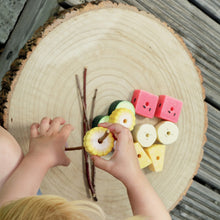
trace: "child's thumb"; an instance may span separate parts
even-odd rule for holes
[[[65,154],[62,165],[64,166],[68,166],[70,163],[71,161]]]
[[[93,156],[95,155],[91,156],[91,158],[94,164],[97,168],[99,168],[108,172],[110,167],[108,166],[110,165],[108,160],[106,160],[98,156]]]

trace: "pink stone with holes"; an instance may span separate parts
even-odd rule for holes
[[[133,94],[132,100],[131,101],[134,106],[136,114],[146,117],[151,118],[155,117],[154,116],[154,115],[156,108],[158,100],[158,96],[152,94],[143,90],[135,90]]]
[[[159,98],[155,114],[156,117],[166,120],[176,123],[178,121],[182,106],[183,103],[181,101],[169,96],[165,95],[160,95]]]

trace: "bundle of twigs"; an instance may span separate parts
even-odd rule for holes
[[[76,81],[77,87],[81,102],[83,111],[83,138],[86,133],[91,127],[91,125],[93,118],[94,109],[95,105],[95,101],[97,92],[97,89],[95,90],[92,102],[92,106],[90,115],[90,119],[88,120],[86,109],[87,108],[86,95],[86,82],[87,70],[88,69],[84,68],[83,77],[83,95],[80,86],[78,75],[74,76],[76,77]],[[92,161],[90,159],[89,161],[89,156],[87,152],[86,153],[85,148],[82,147],[84,157],[85,171],[86,178],[88,187],[94,201],[97,201],[96,193],[95,188],[95,167]],[[91,168],[91,176],[90,174],[90,170]],[[79,149],[80,149],[80,147],[76,148]],[[90,164],[90,168],[89,167]]]

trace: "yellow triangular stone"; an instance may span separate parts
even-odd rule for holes
[[[148,166],[152,163],[151,159],[150,159],[141,146],[138,142],[135,142],[134,144],[138,159],[141,170],[142,169]]]
[[[165,150],[166,146],[161,144],[155,144],[150,147],[146,148],[144,148],[145,151],[148,155],[152,161],[152,163],[149,167],[150,170],[152,171],[159,172],[163,170],[163,167],[165,155]]]

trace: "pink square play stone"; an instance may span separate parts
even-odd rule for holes
[[[137,114],[145,117],[152,118],[154,117],[154,115],[156,108],[158,100],[158,96],[154,95],[143,90],[135,90],[133,94],[132,100],[131,101],[135,108],[136,115]]]
[[[165,95],[160,95],[155,114],[156,117],[166,120],[176,123],[178,120],[181,110],[182,106],[182,102],[181,101],[169,96]]]

